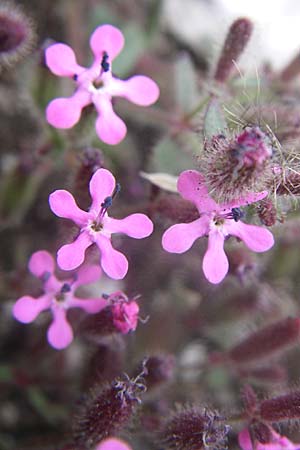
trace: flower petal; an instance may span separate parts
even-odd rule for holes
[[[107,300],[101,297],[101,298],[82,299],[80,298],[74,297],[68,300],[68,307],[73,308],[80,308],[91,314],[99,312],[108,306],[108,304]]]
[[[35,320],[38,315],[43,311],[49,308],[51,303],[51,299],[48,295],[44,295],[38,298],[34,298],[29,296],[24,296],[17,300],[13,308],[13,314],[15,319],[23,323],[29,323]]]
[[[122,49],[124,45],[124,37],[121,31],[117,28],[111,25],[106,24],[98,27],[95,30],[92,34],[90,40],[90,46],[94,55],[96,61],[102,61],[103,53],[106,52],[109,58],[108,61],[111,62],[119,54]]]
[[[44,250],[43,250],[35,252],[31,255],[28,266],[31,273],[37,277],[39,278],[41,277],[46,273],[53,274],[55,269],[55,264],[54,259],[50,253]]]
[[[76,273],[75,275],[76,277],[74,282],[72,285],[75,291],[75,289],[80,286],[87,284],[92,283],[100,279],[102,272],[101,267],[97,265],[95,265],[83,264]]]
[[[128,216],[123,219],[117,220],[119,219],[108,218],[108,222],[107,227],[111,233],[123,233],[131,237],[138,239],[144,238],[150,235],[153,231],[153,223],[145,214],[137,213],[136,214],[132,214]]]
[[[109,96],[98,93],[94,95],[93,100],[96,108],[98,112],[98,117],[96,121],[96,131],[99,138],[104,142],[111,145],[115,145],[122,141],[127,133],[127,129],[125,124],[121,118],[113,111],[111,100]]]
[[[86,106],[91,103],[91,95],[87,90],[79,89],[70,97],[66,98],[58,98],[51,101],[48,105],[46,111],[46,118],[49,124],[57,128],[66,129],[72,128],[80,119],[82,109]]]
[[[95,210],[98,214],[101,208],[101,204],[107,196],[111,196],[114,190],[116,184],[115,179],[113,175],[109,170],[105,169],[98,169],[94,174],[91,179],[89,184],[89,188],[90,194],[92,198],[92,204],[89,210]]]
[[[224,236],[222,232],[218,229],[214,229],[209,233],[208,242],[208,247],[203,259],[203,263],[202,265],[205,277],[213,284],[217,284],[221,282],[227,274],[229,266],[227,257],[225,253],[223,248],[224,244]]]
[[[79,235],[75,241],[69,244],[64,245],[58,250],[57,255],[57,262],[59,266],[62,270],[71,270],[75,269],[80,266],[83,262],[85,257],[85,252],[88,247],[93,243],[88,233],[84,231],[79,234]]]
[[[142,75],[138,75],[130,78],[126,80],[121,80],[116,78],[112,78],[110,85],[110,94],[113,96],[121,96],[134,103],[141,106],[148,106],[156,102],[159,96],[159,88],[157,84],[150,78]]]
[[[172,253],[183,253],[191,248],[196,239],[206,234],[209,230],[209,219],[204,216],[194,221],[189,223],[178,224],[174,225],[167,229],[163,235],[162,240],[162,245],[165,250]]]
[[[132,449],[128,444],[121,440],[116,438],[109,438],[104,440],[99,443],[95,450],[132,450]]]
[[[128,262],[126,257],[120,252],[114,249],[112,246],[110,239],[100,234],[98,234],[96,239],[96,243],[100,249],[101,255],[101,264],[102,268],[106,274],[110,277],[114,279],[123,279],[128,271]]]
[[[52,310],[54,318],[49,328],[48,327],[47,337],[49,344],[56,349],[60,350],[65,348],[72,342],[73,338],[73,332],[71,327],[66,317],[66,312],[63,308],[59,307],[53,307]]]
[[[76,58],[72,48],[65,44],[61,43],[57,43],[48,47],[45,51],[45,61],[47,66],[55,75],[68,77],[72,77],[76,74],[78,74],[86,69],[77,64]]]
[[[226,229],[230,235],[236,236],[240,239],[245,243],[247,247],[256,252],[264,252],[270,249],[274,244],[274,237],[270,231],[262,227],[254,225],[246,224],[242,222],[226,221]]]
[[[253,450],[253,446],[251,441],[250,434],[247,428],[244,428],[238,435],[238,441],[240,446],[242,450]]]
[[[179,177],[177,185],[178,191],[183,198],[190,201],[194,203],[200,212],[209,212],[213,210],[219,210],[219,205],[209,196],[204,177],[201,173],[195,170],[188,170],[181,173]]]
[[[90,217],[89,213],[82,210],[78,207],[74,198],[71,193],[65,190],[57,190],[50,194],[49,199],[49,204],[51,209],[53,213],[62,218],[70,219],[80,227],[84,226],[88,221]]]
[[[227,203],[220,204],[218,208],[223,209],[225,210],[234,208],[251,204],[261,200],[267,196],[268,195],[268,191],[260,191],[262,192],[252,193],[248,193],[245,197],[241,197],[237,199],[232,200]]]

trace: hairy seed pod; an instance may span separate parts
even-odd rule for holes
[[[290,419],[300,419],[300,391],[290,393],[270,399],[262,401],[260,405],[259,412],[261,419],[270,422],[277,422]]]

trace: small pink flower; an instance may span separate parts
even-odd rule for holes
[[[240,432],[238,438],[239,444],[242,450],[300,450],[300,444],[296,444],[292,443],[289,439],[284,436],[281,436],[273,430],[272,433],[272,442],[267,443],[265,444],[257,442],[254,447],[253,447],[248,429],[246,428]]]
[[[66,98],[57,98],[49,103],[46,113],[47,120],[53,127],[66,129],[72,127],[79,121],[82,109],[93,102],[99,116],[96,121],[96,131],[100,139],[109,144],[118,144],[125,137],[127,130],[125,123],[117,116],[112,107],[112,97],[119,96],[141,106],[147,106],[152,104],[159,98],[159,88],[153,80],[145,76],[138,75],[125,80],[119,79],[112,75],[111,64],[122,49],[124,44],[124,37],[120,30],[110,25],[105,24],[95,29],[90,39],[90,46],[94,56],[93,64],[88,69],[77,64],[75,55],[72,49],[65,44],[59,43],[52,45],[46,49],[45,57],[47,66],[55,75],[72,78],[77,86],[73,96]]]
[[[127,443],[122,440],[115,438],[111,437],[104,440],[98,444],[95,450],[132,450],[131,448]]]
[[[72,270],[80,266],[84,261],[86,249],[94,243],[97,245],[101,253],[101,265],[105,273],[110,277],[114,279],[120,279],[124,278],[128,270],[128,262],[125,256],[121,253],[113,248],[111,241],[111,235],[115,233],[123,233],[133,238],[140,239],[149,236],[153,230],[153,223],[146,215],[137,213],[128,216],[121,220],[110,218],[107,213],[107,210],[112,203],[113,198],[120,185],[116,186],[115,179],[111,172],[105,169],[98,169],[90,180],[89,188],[92,199],[92,203],[88,212],[81,210],[77,205],[72,195],[67,190],[57,190],[52,193],[49,198],[50,209],[58,216],[72,220],[80,228],[80,232],[75,241],[60,248],[57,255],[57,261],[60,268],[64,270]]]
[[[99,279],[101,275],[101,269],[97,266],[82,266],[76,274],[71,279],[65,280],[59,280],[54,276],[55,266],[54,260],[49,252],[41,250],[34,253],[30,258],[28,267],[31,273],[43,281],[44,294],[37,298],[29,296],[24,296],[17,300],[13,308],[13,314],[16,319],[23,323],[29,323],[35,320],[38,315],[43,311],[50,309],[53,315],[53,320],[47,332],[47,338],[50,345],[57,349],[62,349],[68,346],[73,340],[73,332],[66,316],[68,308],[80,308],[91,314],[97,313],[107,306],[107,301],[103,298],[82,299],[74,295],[77,288],[82,285],[93,282]]]
[[[138,322],[139,318],[139,306],[135,300],[129,300],[127,296],[121,291],[119,291],[114,293],[110,294],[107,300],[110,305],[114,325],[121,333],[126,334],[130,331],[134,331],[137,327]]]
[[[268,250],[274,245],[274,239],[272,234],[267,230],[261,227],[244,223],[239,219],[243,216],[239,208],[240,206],[247,205],[262,199],[268,195],[266,191],[258,193],[249,193],[245,198],[241,198],[222,204],[218,204],[210,197],[202,174],[197,171],[189,170],[182,173],[179,177],[177,186],[179,192],[183,198],[194,203],[198,210],[200,217],[192,222],[173,225],[164,233],[162,240],[163,248],[167,251],[173,253],[183,253],[191,248],[197,238],[208,235],[208,248],[204,256],[203,263],[203,269],[205,277],[212,283],[217,284],[223,280],[228,271],[228,260],[223,248],[225,239],[231,235],[243,240],[247,247],[256,252],[263,252]]]

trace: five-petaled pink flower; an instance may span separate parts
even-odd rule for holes
[[[132,450],[130,446],[125,442],[122,440],[112,437],[110,437],[100,442],[100,444],[98,444],[95,450]]]
[[[29,269],[32,274],[39,278],[43,282],[44,294],[37,298],[29,296],[24,296],[17,300],[13,309],[13,314],[16,319],[23,323],[29,323],[35,320],[38,315],[43,311],[50,309],[53,315],[53,320],[48,330],[47,335],[48,341],[53,348],[62,349],[68,346],[73,341],[73,332],[66,316],[68,308],[82,308],[86,313],[94,314],[104,309],[107,305],[107,300],[103,298],[95,298],[83,299],[75,296],[74,293],[79,286],[96,281],[101,277],[101,270],[99,266],[82,266],[72,278],[65,280],[59,280],[54,276],[55,266],[54,260],[48,251],[41,250],[33,253],[29,261]]]
[[[242,217],[242,213],[239,207],[255,202],[263,198],[267,195],[266,191],[258,193],[249,193],[245,198],[241,198],[222,204],[218,204],[209,196],[203,175],[197,171],[193,170],[189,170],[182,173],[179,177],[177,186],[179,192],[183,198],[194,203],[199,212],[200,217],[192,222],[173,225],[164,233],[162,241],[163,248],[167,251],[173,253],[182,253],[190,249],[197,238],[208,235],[208,248],[204,256],[203,263],[203,270],[206,278],[212,283],[216,284],[222,282],[228,271],[228,260],[223,248],[225,239],[231,235],[243,240],[246,245],[252,250],[256,252],[263,252],[268,250],[273,246],[274,242],[273,236],[270,231],[258,226],[243,223],[240,219]]]
[[[151,79],[145,76],[138,75],[125,80],[119,79],[112,75],[111,64],[122,49],[124,44],[124,37],[120,30],[110,25],[106,24],[95,29],[90,39],[90,46],[94,56],[93,64],[88,69],[77,64],[75,55],[72,49],[65,44],[61,43],[54,44],[47,48],[45,56],[47,66],[55,75],[72,78],[75,82],[77,87],[73,95],[68,98],[57,98],[49,103],[46,113],[47,120],[53,127],[66,129],[71,128],[79,121],[82,109],[93,102],[99,116],[96,121],[96,131],[100,139],[109,144],[118,144],[125,136],[127,131],[125,123],[115,113],[112,106],[112,97],[119,96],[141,106],[147,106],[152,104],[158,99],[159,89],[156,83]]]
[[[253,447],[248,429],[246,428],[240,432],[238,436],[239,444],[242,450],[300,450],[300,444],[296,444],[292,443],[289,439],[284,436],[281,436],[273,430],[272,434],[272,442],[267,443],[265,444],[257,442],[254,447]]]
[[[88,212],[81,210],[77,205],[72,195],[67,190],[57,190],[52,193],[49,198],[50,208],[57,216],[71,220],[80,227],[80,232],[75,241],[60,248],[57,255],[57,261],[60,268],[64,270],[72,270],[80,266],[84,261],[86,249],[94,243],[97,245],[101,253],[101,265],[106,274],[113,279],[120,279],[124,278],[128,270],[128,262],[125,256],[121,253],[113,248],[111,242],[111,235],[115,233],[123,233],[131,237],[139,239],[149,236],[153,230],[153,223],[146,215],[138,213],[130,215],[120,220],[109,217],[106,210],[111,206],[113,198],[118,189],[116,185],[115,179],[111,172],[105,169],[98,169],[90,180],[89,188],[92,199],[92,203]]]

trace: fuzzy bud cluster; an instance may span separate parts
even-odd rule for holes
[[[257,126],[245,128],[242,132],[230,139],[221,134],[215,136],[211,139],[205,142],[205,151],[201,163],[201,169],[206,175],[206,181],[211,192],[216,193],[217,200],[227,201],[241,197],[250,191],[259,191],[265,188],[271,175],[271,171],[270,160],[272,156],[272,146],[266,134]]]
[[[223,418],[216,412],[207,409],[203,409],[196,407],[188,407],[175,412],[172,416],[166,423],[160,433],[160,437],[163,443],[167,448],[177,450],[213,450],[224,449],[224,444],[229,428],[225,423]]]
[[[95,445],[106,437],[114,435],[128,423],[137,405],[141,402],[140,395],[146,390],[142,375],[134,379],[127,378],[123,380],[118,379],[113,381],[110,385],[102,389],[94,394],[92,399],[88,400],[82,411],[78,416],[74,424],[74,439],[79,449],[88,450],[94,449]]]

